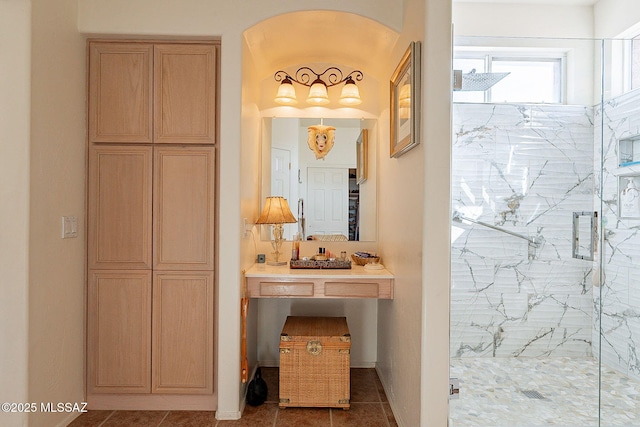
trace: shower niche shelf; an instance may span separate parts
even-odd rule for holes
[[[616,176],[640,176],[640,162],[637,163],[639,164],[633,164],[625,166],[620,166],[620,167],[613,170],[613,174]]]
[[[617,152],[618,158],[618,167],[612,172],[616,176],[640,176],[640,134],[633,137],[618,140]]]
[[[631,219],[636,220],[640,219],[640,134],[632,137],[618,140],[617,150],[618,160],[618,167],[612,172],[617,178],[618,217],[622,219]]]
[[[628,164],[624,166],[620,166],[612,171],[613,175],[621,177],[630,176],[640,176],[640,161],[636,164]]]

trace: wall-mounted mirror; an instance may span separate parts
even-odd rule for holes
[[[263,122],[262,147],[262,201],[268,196],[282,196],[287,199],[293,214],[299,221],[295,224],[285,224],[284,238],[290,240],[299,232],[304,240],[357,241],[373,241],[377,240],[376,163],[376,121],[371,119],[271,118],[264,118]],[[326,144],[325,135],[318,135],[318,125],[321,129],[332,128],[333,144]],[[262,227],[261,240],[271,240],[269,227]],[[329,145],[331,150],[318,157],[318,150],[325,150]],[[362,169],[366,161],[366,179],[362,180]],[[320,146],[316,145],[316,138],[320,139]]]

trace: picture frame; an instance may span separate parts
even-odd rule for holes
[[[368,166],[368,129],[363,129],[358,137],[356,141],[356,157],[357,161],[356,168],[356,183],[359,185],[363,183],[367,180]]]
[[[399,157],[420,143],[419,132],[420,134],[421,78],[421,45],[420,41],[413,41],[409,46],[392,75],[390,82],[390,126],[391,130],[390,141],[390,157],[395,158]]]

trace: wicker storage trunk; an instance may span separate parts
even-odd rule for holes
[[[351,339],[345,317],[306,317],[288,316],[282,331],[280,344],[279,393],[279,407],[329,407],[350,409],[350,353]]]

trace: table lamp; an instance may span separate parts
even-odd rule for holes
[[[280,250],[283,240],[283,223],[293,223],[297,222],[290,209],[287,200],[280,196],[266,197],[264,208],[260,216],[255,224],[264,224],[273,225],[273,235],[272,246],[274,249],[274,254],[275,260],[266,263],[270,265],[286,265],[287,261],[279,261]]]

